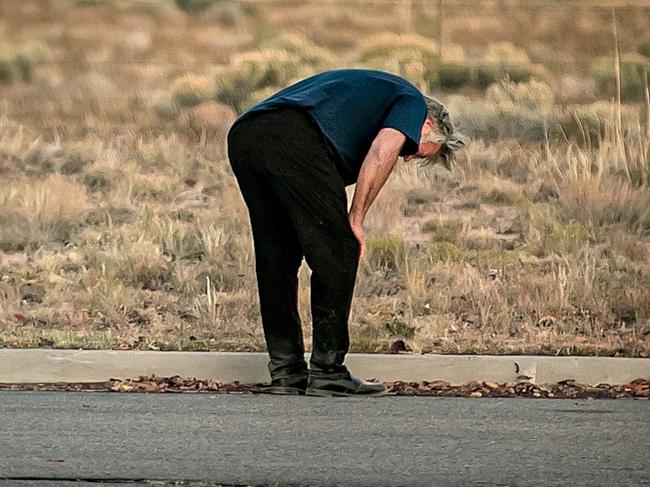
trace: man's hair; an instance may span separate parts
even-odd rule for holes
[[[455,157],[455,151],[467,145],[465,139],[455,128],[451,120],[449,113],[442,103],[427,95],[423,95],[425,99],[428,114],[436,124],[436,128],[422,139],[423,142],[434,142],[442,145],[439,151],[433,156],[421,159],[420,166],[426,166],[441,163],[446,169],[451,170],[451,164]]]

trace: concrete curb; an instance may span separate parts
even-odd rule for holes
[[[174,352],[95,350],[19,349],[0,349],[0,383],[81,382],[97,382],[115,378],[133,378],[144,375],[192,377],[226,382],[257,383],[269,381],[267,353],[209,352]],[[387,355],[383,354],[351,354],[346,355],[346,364],[354,375],[366,379],[416,381],[444,380],[453,384],[464,384],[474,380],[501,382],[515,381],[519,375],[529,376],[536,384],[553,383],[566,379],[573,379],[579,383],[625,384],[637,378],[650,378],[650,359],[591,357],[509,356],[408,354]]]

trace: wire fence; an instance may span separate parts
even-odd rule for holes
[[[650,1],[633,1],[625,0],[621,1],[583,0],[478,0],[469,2],[465,0],[346,0],[219,0],[214,3],[225,4],[270,5],[323,5],[327,6],[338,5],[353,6],[382,5],[398,5],[411,4],[415,6],[430,6],[435,7],[471,9],[480,8],[517,8],[537,10],[542,9],[566,9],[577,8],[599,10],[605,10],[650,9]],[[88,7],[107,6],[139,6],[154,7],[168,4],[173,5],[175,0],[55,0],[59,3],[65,3]],[[46,4],[51,0],[39,0]]]
[[[435,33],[427,35],[438,45],[438,54],[443,55],[447,40],[444,35],[445,17],[465,12],[490,12],[502,15],[509,10],[572,12],[589,10],[606,13],[608,17],[603,16],[603,22],[607,22],[601,34],[612,39],[610,17],[614,18],[619,12],[634,12],[647,17],[650,26],[650,2],[583,0],[478,0],[471,2],[464,0],[272,0],[217,0],[214,5],[223,4],[252,5],[265,7],[317,5],[326,8],[339,8],[375,6],[379,7],[390,5],[398,8],[405,13],[401,26],[397,20],[395,25],[403,32],[411,32],[415,8],[426,8],[429,16],[435,23]],[[35,66],[51,66],[100,72],[134,72],[150,69],[189,71],[208,68],[215,74],[228,68],[229,64],[214,62],[208,59],[186,59],[178,58],[146,60],[124,59],[95,60],[82,55],[76,59],[50,59],[35,62]],[[54,0],[36,0],[46,6],[68,5],[86,9],[117,6],[125,8],[142,6],[153,7],[166,6],[176,8],[174,0]],[[547,57],[535,55],[532,62],[556,71],[573,68],[585,71],[594,66],[595,58],[581,56],[571,57]],[[58,94],[53,101],[86,101],[90,100],[124,102],[125,95],[112,95],[93,91],[90,86],[87,93],[82,88],[78,95]],[[22,0],[0,0],[0,14],[12,8],[12,4],[18,5]],[[6,27],[7,17],[0,16],[0,33]],[[500,66],[506,69],[518,67],[514,64],[501,62]],[[614,53],[612,49],[612,68],[614,64]],[[189,52],[188,58],[195,53]]]
[[[216,70],[225,69],[231,64],[215,63],[203,60],[189,61],[101,61],[79,60],[75,61],[53,60],[47,61],[42,61],[34,62],[32,66],[74,66],[90,68],[104,68],[106,67],[118,69],[156,67],[180,67],[184,68],[201,67],[210,67]],[[536,57],[533,62],[547,66],[556,67],[564,67],[568,66],[583,67],[589,67],[594,65],[593,59],[570,59],[562,60],[551,58],[544,58]],[[507,62],[498,62],[499,66],[506,68],[514,68],[521,65]],[[465,64],[458,62],[450,61],[444,63],[449,66],[460,66]]]
[[[501,15],[510,10],[567,12],[577,14],[581,11],[597,11],[609,13],[613,16],[617,13],[633,12],[643,16],[647,15],[650,26],[650,1],[554,0],[477,0],[470,2],[463,0],[273,0],[215,0],[214,5],[226,4],[270,7],[271,6],[320,6],[324,8],[357,8],[392,6],[400,9],[400,18],[396,20],[396,26],[401,33],[415,32],[413,28],[415,9],[425,9],[435,25],[435,32],[426,34],[436,42],[441,55],[445,47],[445,19],[449,16],[480,11],[481,15]],[[139,68],[150,67],[183,67],[188,68],[209,67],[222,68],[218,63],[201,60],[134,60],[126,59],[101,61],[81,58],[77,60],[63,59],[40,60],[37,65],[78,66],[103,69],[108,66],[119,70],[123,67],[135,66]],[[133,7],[175,7],[175,0],[56,0],[57,7],[62,4],[84,8],[94,8],[106,6]],[[574,66],[581,68],[589,67],[594,61],[590,59],[578,58],[572,59],[538,58],[534,61],[550,67]],[[12,4],[19,4],[21,0],[0,0],[0,12],[10,9]],[[51,0],[35,0],[46,6],[52,6]],[[611,24],[603,32],[604,36],[610,35]],[[0,28],[4,22],[0,15]]]

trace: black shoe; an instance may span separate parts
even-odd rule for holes
[[[270,386],[261,388],[262,392],[273,394],[294,395],[304,395],[307,384],[307,378],[303,377],[294,377],[290,378],[281,378],[273,379]]]
[[[326,374],[319,372],[310,372],[308,382],[305,394],[309,396],[378,396],[382,396],[386,394],[387,390],[382,382],[368,382],[360,379],[354,376],[347,371],[334,374]]]

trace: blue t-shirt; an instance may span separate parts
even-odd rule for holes
[[[407,80],[393,74],[369,69],[351,68],[327,71],[311,76],[285,88],[250,108],[238,118],[235,124],[250,114],[284,105],[302,107],[308,111],[340,156],[337,167],[346,185],[355,183],[362,164],[378,131],[386,126],[397,129],[407,137],[399,155],[403,156],[416,153],[419,145],[421,130],[427,114],[425,99],[419,90]]]

